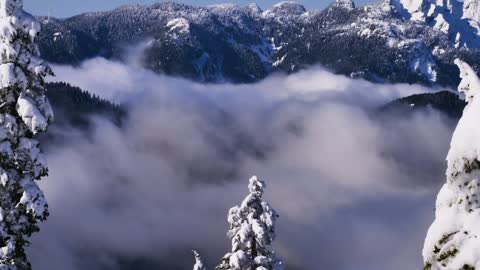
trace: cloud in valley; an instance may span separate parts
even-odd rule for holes
[[[420,268],[423,238],[433,217],[434,196],[444,179],[444,162],[454,122],[437,112],[428,110],[408,117],[378,117],[375,108],[395,98],[431,90],[419,86],[399,85],[379,85],[335,75],[321,68],[314,68],[289,76],[277,75],[255,84],[241,85],[208,85],[158,75],[143,69],[98,58],[83,63],[80,67],[53,66],[59,80],[66,81],[100,96],[128,106],[129,116],[121,128],[104,119],[95,119],[91,132],[77,130],[49,131],[68,138],[68,142],[49,146],[46,150],[50,166],[50,177],[41,184],[49,200],[52,215],[39,234],[34,237],[30,252],[35,269],[91,270],[102,269],[190,269],[193,261],[188,250],[195,248],[202,252],[211,268],[228,249],[226,214],[229,208],[241,202],[247,191],[247,180],[254,173],[268,182],[266,197],[280,214],[277,242],[275,248],[287,262],[287,269],[338,269],[399,270]]]

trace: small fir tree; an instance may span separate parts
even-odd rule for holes
[[[274,209],[266,202],[262,200],[263,193],[266,187],[265,183],[256,177],[251,177],[248,188],[250,192],[240,206],[236,206],[230,209],[228,216],[228,221],[230,228],[227,235],[232,241],[232,251],[224,256],[219,266],[215,267],[218,270],[283,270],[283,264],[280,260],[276,258],[275,253],[268,248],[275,239],[275,223],[278,216]]]
[[[201,257],[198,253],[198,252],[194,250],[193,252],[195,257],[195,264],[193,268],[193,270],[206,270],[205,266],[204,265],[203,259]]]

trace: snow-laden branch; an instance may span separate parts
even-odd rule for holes
[[[476,96],[480,91],[480,80],[472,68],[464,62],[458,59],[455,62],[459,68],[462,81],[459,86],[459,91],[465,93],[468,103],[452,137],[451,146],[447,157],[448,165],[446,176],[447,180],[438,195],[436,205],[435,219],[428,232],[424,245],[423,254],[426,270],[469,270],[480,269],[480,98]]]
[[[40,59],[36,39],[40,30],[40,24],[33,16],[23,11],[23,0],[0,0],[0,134],[0,269],[17,270],[27,270],[32,269],[25,252],[25,247],[28,243],[27,238],[33,233],[39,230],[38,222],[46,219],[48,215],[48,206],[44,196],[36,181],[47,175],[48,171],[47,164],[37,141],[32,138],[35,134],[45,131],[53,119],[52,109],[45,95],[44,82],[45,76],[53,74],[47,64]]]

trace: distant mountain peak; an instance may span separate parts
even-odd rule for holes
[[[464,0],[463,5],[463,14],[462,18],[465,18],[473,20],[477,22],[480,22],[480,0]]]
[[[215,9],[240,9],[240,6],[238,4],[230,3],[225,3],[223,4],[219,4],[209,5],[208,8]]]
[[[335,3],[337,6],[348,9],[353,9],[355,8],[355,4],[353,0],[336,0]]]
[[[466,0],[462,1],[452,0],[385,0],[389,2],[395,13],[405,20],[427,24],[431,27],[446,34],[450,37],[450,42],[457,47],[480,48],[480,0]]]
[[[265,12],[272,13],[278,15],[300,15],[306,12],[307,11],[305,7],[303,5],[296,1],[285,1],[274,5],[271,9],[270,9]]]
[[[263,11],[258,4],[254,3],[252,3],[248,5],[247,8],[248,9],[253,12],[257,14],[259,14],[263,12]]]
[[[393,2],[397,11],[402,15],[408,18],[409,20],[414,21],[420,21],[424,22],[426,19],[425,9],[429,6],[428,1],[422,0],[395,0],[391,1]]]

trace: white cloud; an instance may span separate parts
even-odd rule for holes
[[[246,180],[254,173],[268,181],[267,198],[281,215],[277,248],[293,269],[317,269],[317,264],[336,269],[403,269],[421,266],[420,249],[423,235],[430,220],[436,189],[443,181],[443,163],[453,123],[434,111],[419,113],[411,118],[389,118],[380,120],[371,114],[372,109],[396,97],[430,90],[418,86],[398,85],[379,85],[334,75],[320,68],[304,71],[288,77],[276,76],[252,85],[206,85],[157,75],[145,70],[94,58],[77,68],[61,66],[54,66],[57,77],[106,98],[129,104],[130,114],[122,128],[98,118],[90,135],[76,130],[62,131],[63,135],[71,138],[68,143],[49,147],[48,153],[51,175],[42,184],[50,203],[52,216],[34,241],[31,252],[35,269],[121,269],[118,258],[152,258],[168,265],[167,269],[186,269],[191,263],[182,256],[189,256],[188,249],[199,248],[213,264],[228,248],[225,219],[228,208],[239,203],[246,192]]]
[[[154,92],[158,94],[169,91],[191,91],[206,96],[222,96],[241,93],[240,97],[244,99],[257,98],[268,99],[268,101],[277,101],[292,98],[310,101],[320,97],[336,99],[342,98],[356,104],[376,105],[403,96],[425,92],[433,90],[417,85],[395,84],[375,84],[362,80],[353,80],[341,75],[335,75],[320,67],[316,67],[302,71],[291,76],[275,75],[255,84],[200,84],[181,79],[177,79],[165,76],[160,76],[151,71],[140,68],[136,65],[129,65],[100,58],[84,61],[79,67],[52,65],[57,77],[51,77],[51,81],[66,81],[101,97],[119,103],[129,100],[135,95],[146,92]]]

